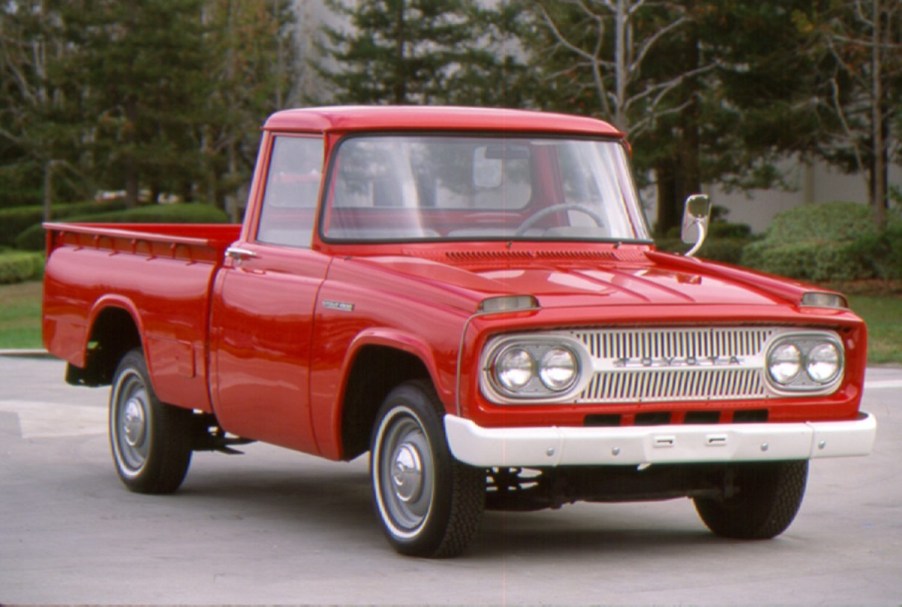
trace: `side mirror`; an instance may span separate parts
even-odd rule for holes
[[[709,197],[703,194],[693,194],[686,199],[682,223],[681,238],[684,243],[694,245],[684,254],[690,257],[694,255],[702,245],[706,237],[711,213],[711,203]]]

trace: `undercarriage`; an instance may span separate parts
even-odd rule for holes
[[[550,508],[555,509],[567,504],[579,501],[600,502],[653,501],[683,497],[702,498],[730,498],[737,492],[736,469],[756,464],[684,464],[680,465],[582,467],[575,466],[551,468],[492,468],[488,470],[486,485],[486,507],[493,510],[530,511]]]

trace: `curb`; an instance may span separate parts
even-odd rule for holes
[[[44,349],[0,349],[0,357],[10,357],[33,358],[52,358],[52,355]]]

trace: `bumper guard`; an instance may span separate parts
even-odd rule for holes
[[[574,465],[635,465],[795,460],[866,455],[872,450],[876,435],[876,418],[863,411],[856,420],[847,421],[616,427],[557,427],[483,428],[469,420],[449,414],[443,418],[450,449],[455,458],[467,464],[479,467],[550,467]]]

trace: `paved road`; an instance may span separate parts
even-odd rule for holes
[[[144,497],[125,491],[114,474],[105,435],[106,390],[68,388],[62,381],[63,365],[53,360],[0,357],[0,603],[246,604],[251,603],[384,604],[758,604],[902,605],[902,413],[902,369],[869,369],[865,408],[879,416],[878,443],[871,457],[821,461],[813,464],[806,500],[794,525],[776,541],[745,543],[716,539],[705,531],[687,500],[642,504],[568,506],[559,511],[526,514],[488,513],[478,540],[465,557],[443,562],[395,556],[380,534],[370,507],[365,460],[338,465],[264,445],[250,445],[244,456],[198,453],[184,487],[175,496]]]

